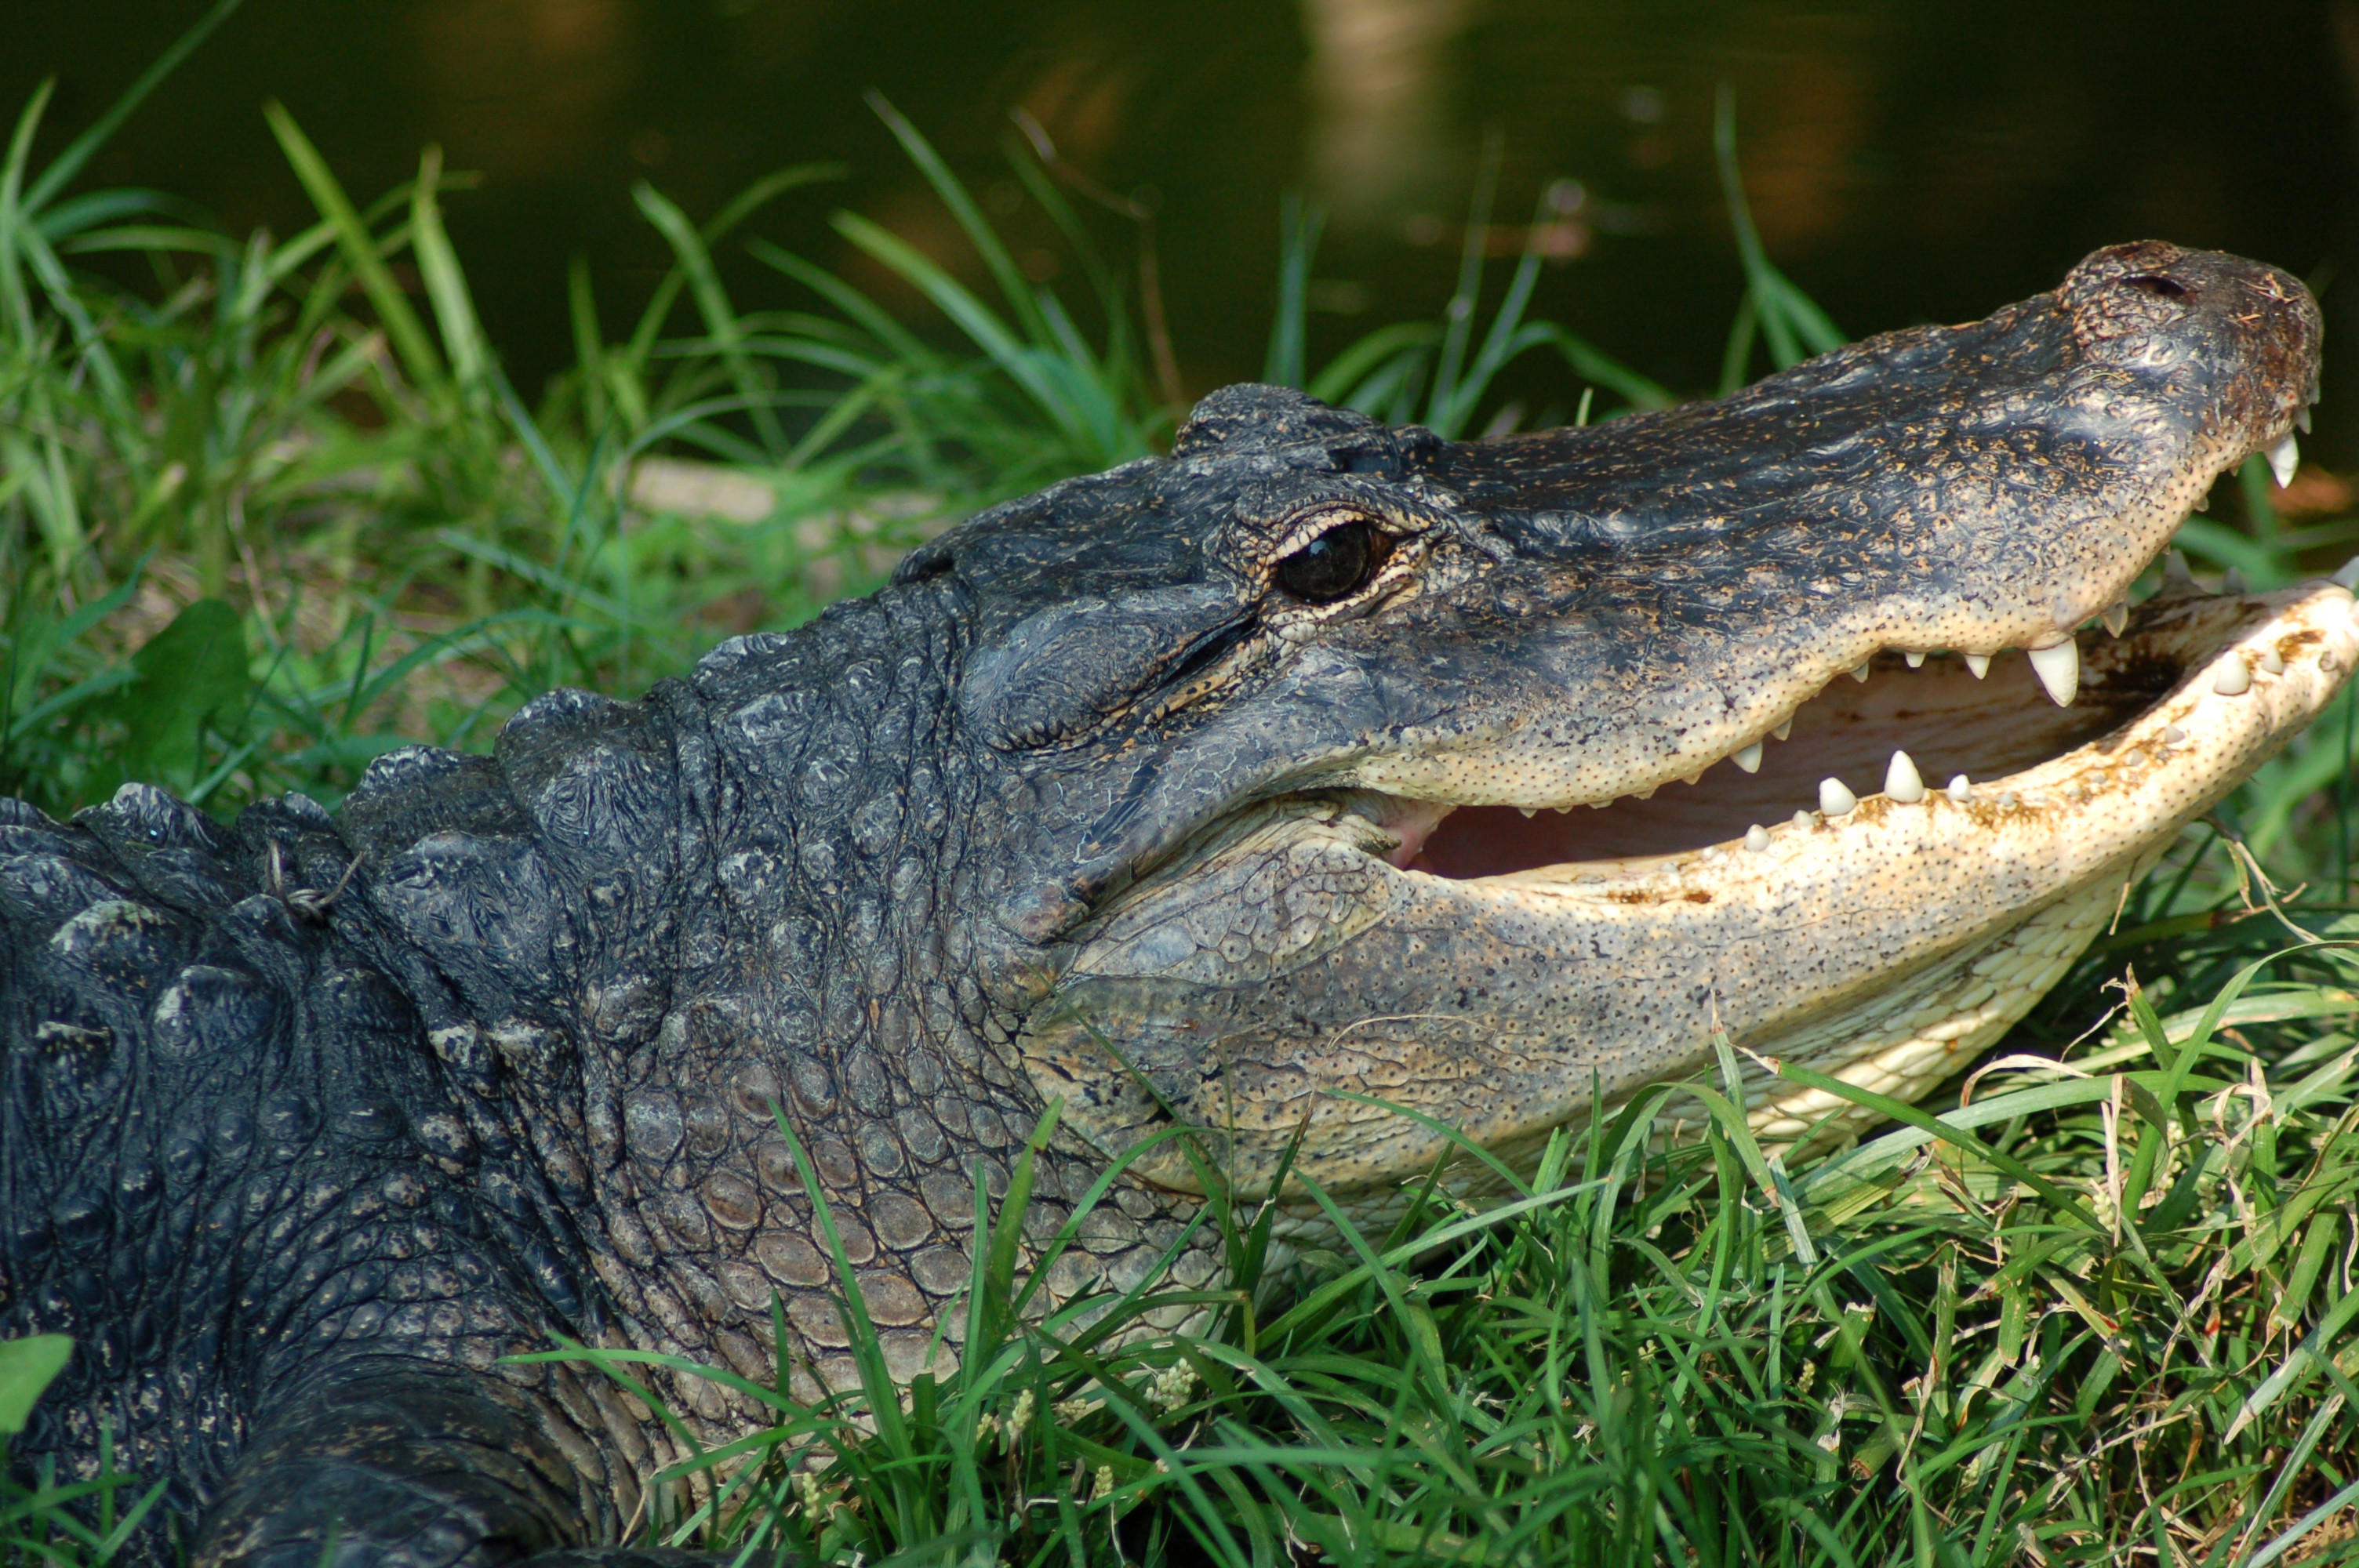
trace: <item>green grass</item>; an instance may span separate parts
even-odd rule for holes
[[[817,1409],[743,1383],[776,1424],[660,1478],[647,1538],[837,1562],[1667,1563],[2295,1563],[2359,1558],[2359,1086],[2348,701],[2186,838],[1974,1087],[1902,1112],[1860,1146],[1788,1162],[1764,1157],[1712,1082],[1656,1088],[1614,1120],[1561,1137],[1503,1208],[1462,1211],[1437,1180],[1390,1234],[1335,1233],[1280,1268],[1268,1210],[1214,1201],[1232,1281],[1192,1294],[1160,1278],[1087,1313],[1046,1313],[1017,1255],[1027,1179],[980,1226],[959,1374],[899,1393],[886,1379],[847,1268],[844,1307],[869,1382]],[[677,263],[634,318],[610,328],[583,270],[571,280],[575,364],[530,402],[503,378],[440,214],[462,181],[429,149],[412,183],[356,200],[281,108],[267,120],[320,216],[298,234],[228,236],[158,192],[74,189],[88,157],[181,50],[52,161],[33,163],[43,101],[27,106],[0,169],[0,783],[60,814],[152,777],[221,811],[289,788],[334,803],[377,752],[418,739],[479,747],[519,701],[559,682],[632,693],[733,631],[785,627],[877,582],[897,551],[979,503],[1158,449],[1179,417],[1159,358],[1149,232],[1101,250],[1093,189],[1019,141],[1012,167],[1073,248],[1085,291],[1070,298],[1027,282],[958,180],[891,105],[877,108],[974,246],[980,287],[847,211],[837,232],[929,302],[913,324],[759,233],[771,203],[826,200],[830,168],[786,168],[702,219],[643,185],[636,202]],[[1456,291],[1433,319],[1385,326],[1314,366],[1304,318],[1317,215],[1289,207],[1266,374],[1371,412],[1461,435],[1503,423],[1495,378],[1523,354],[1554,355],[1578,419],[1672,395],[1530,311],[1537,254],[1493,276],[1482,261],[1495,182],[1484,166]],[[2359,523],[2281,524],[2257,463],[2180,541],[2200,564],[2268,587],[2340,562]],[[1720,143],[1747,287],[1724,362],[1726,386],[1840,340],[1752,234],[1725,110]],[[143,1483],[0,1490],[0,1558],[71,1565],[105,1561]],[[662,1397],[708,1372],[614,1353],[563,1349]],[[22,1345],[0,1347],[0,1441],[40,1370]],[[715,259],[737,249],[777,275],[761,308],[730,298]],[[726,504],[666,504],[683,486],[723,489]]]

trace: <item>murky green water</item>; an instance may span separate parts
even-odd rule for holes
[[[1683,391],[1712,383],[1738,284],[1710,154],[1714,88],[1734,86],[1754,208],[1774,255],[1851,332],[1973,314],[2044,286],[2093,245],[2147,234],[2243,251],[2347,286],[2329,293],[2340,362],[2357,340],[2351,92],[2359,76],[2359,2],[1926,0],[1801,5],[1711,0],[1573,5],[1556,0],[1169,0],[1019,5],[929,0],[252,0],[124,134],[92,177],[158,186],[203,203],[227,223],[294,227],[305,211],[258,114],[266,96],[286,100],[355,191],[375,192],[408,175],[426,141],[484,179],[450,206],[484,317],[527,387],[564,360],[566,259],[585,253],[612,316],[641,296],[664,259],[627,193],[643,178],[701,213],[771,168],[813,158],[845,162],[845,181],[790,199],[758,225],[771,238],[885,287],[827,229],[829,208],[847,203],[952,256],[950,227],[861,98],[872,87],[899,104],[981,189],[1038,276],[1070,265],[999,160],[1012,106],[1033,113],[1078,168],[1155,203],[1173,330],[1192,391],[1256,372],[1267,323],[1281,192],[1302,189],[1332,213],[1314,301],[1329,349],[1385,319],[1430,312],[1446,293],[1467,192],[1487,132],[1504,147],[1499,211],[1512,236],[1551,187],[1551,266],[1537,307]],[[9,0],[0,89],[13,111],[44,71],[62,76],[49,145],[96,113],[200,8],[190,0]],[[2359,407],[2346,413],[2331,365],[2320,447],[2359,456]],[[746,298],[793,302],[775,276],[745,265],[730,275]],[[1109,247],[1130,243],[1124,222],[1106,219]]]

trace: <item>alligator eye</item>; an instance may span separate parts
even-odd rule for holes
[[[1343,599],[1367,585],[1387,553],[1387,542],[1370,521],[1353,518],[1321,533],[1277,563],[1277,581],[1290,595],[1314,604],[1326,604]]]

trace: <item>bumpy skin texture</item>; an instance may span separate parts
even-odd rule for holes
[[[799,1394],[851,1379],[827,1262],[777,1114],[810,1153],[897,1377],[921,1369],[940,1309],[964,1286],[978,1183],[996,1195],[1052,1092],[1073,1110],[1045,1154],[1027,1227],[1048,1236],[1130,1137],[1118,1068],[1056,1053],[1064,978],[1127,964],[1105,1007],[1187,1031],[1142,992],[1202,957],[1137,936],[1140,910],[1174,897],[1237,971],[1220,1001],[1264,1039],[1329,1032],[1408,973],[1480,1015],[1487,939],[1383,891],[1397,869],[1359,850],[1275,887],[1237,875],[1220,836],[1258,810],[1364,827],[1353,801],[1547,806],[1636,793],[1723,757],[1877,647],[2004,647],[2053,636],[2116,599],[2219,468],[2275,438],[2314,390],[2318,314],[2296,282],[2252,264],[2153,244],[2099,253],[2057,292],[1974,325],[1875,339],[1719,404],[1492,446],[1453,446],[1258,387],[1208,398],[1168,460],[1149,460],[994,510],[910,557],[889,588],[789,634],[738,638],[634,705],[560,691],[516,714],[487,757],[412,749],[376,762],[336,820],[299,796],[254,806],[232,828],[140,785],[63,825],[1,807],[0,1333],[67,1332],[80,1347],[16,1452],[87,1472],[107,1426],[125,1466],[173,1485],[143,1560],[182,1543],[199,1563],[434,1564],[600,1562],[670,1440],[595,1375],[497,1359],[569,1337],[690,1355],[768,1379],[772,1297],[784,1299]],[[1183,1285],[1212,1275],[1179,1179],[1120,1182],[1051,1274],[1050,1300],[1134,1284],[1170,1251]],[[1378,538],[1371,575],[1325,603],[1289,591],[1286,561],[1340,519]],[[725,1441],[755,1418],[710,1383],[663,1386],[706,1438]]]

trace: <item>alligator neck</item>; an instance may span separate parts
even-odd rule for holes
[[[997,1197],[1042,1109],[1010,1047],[1006,934],[962,916],[989,881],[975,772],[965,762],[946,697],[959,628],[934,589],[914,589],[842,607],[794,633],[738,638],[634,706],[567,692],[536,701],[505,728],[489,759],[417,750],[383,762],[347,806],[347,824],[371,862],[366,894],[462,1098],[523,1147],[577,1239],[603,1301],[574,1325],[591,1336],[719,1358],[751,1377],[773,1376],[772,1296],[782,1298],[799,1353],[831,1385],[852,1377],[832,1261],[793,1149],[800,1147],[899,1376],[924,1367],[937,1312],[967,1286],[977,1177]],[[1060,1154],[1043,1162],[1028,1229],[1054,1228],[1090,1178]],[[1138,1248],[1160,1206],[1132,1202],[1091,1227],[1104,1251]],[[727,1404],[717,1386],[690,1380],[676,1389],[690,1409],[719,1420]]]

